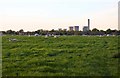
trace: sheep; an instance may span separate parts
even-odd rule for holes
[[[29,38],[31,35],[28,35]]]
[[[57,38],[56,34],[54,37],[55,38]]]
[[[45,35],[45,38],[48,38],[48,35]]]
[[[102,37],[102,35],[99,35],[99,37]]]
[[[8,38],[10,42],[26,42],[28,40],[20,40],[13,38]]]
[[[38,36],[40,35],[36,33],[34,36]]]
[[[55,35],[54,38],[58,38],[59,36],[60,35]]]
[[[19,41],[17,39],[13,38],[14,39],[10,38],[9,37],[9,41],[16,42],[14,41]]]

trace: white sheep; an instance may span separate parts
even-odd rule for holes
[[[45,38],[48,38],[48,35],[45,35]]]
[[[9,41],[14,41],[12,42],[17,41],[19,40],[12,38],[14,39],[10,38]]]
[[[54,38],[58,38],[59,36],[60,35],[55,35]]]

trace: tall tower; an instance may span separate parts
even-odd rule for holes
[[[90,30],[90,19],[88,19],[88,30]]]

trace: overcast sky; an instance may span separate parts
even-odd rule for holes
[[[109,29],[107,28],[114,29],[118,29],[118,1],[120,0],[0,0],[0,30],[7,30],[11,29],[17,31],[21,29],[23,29],[26,31],[31,30],[29,31],[34,31],[40,29],[44,29],[49,30],[53,29],[64,28],[68,29],[69,26],[76,26],[74,25],[80,26],[80,30],[82,30],[83,26],[86,26],[87,24],[87,20],[88,18],[91,19],[91,29],[96,28],[104,30]]]

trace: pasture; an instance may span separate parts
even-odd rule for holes
[[[118,58],[112,58],[114,54],[118,53],[118,48],[120,48],[118,45],[118,37],[114,36],[104,37],[94,36],[88,37],[90,36],[61,36],[57,38],[51,37],[46,38],[43,36],[36,36],[38,37],[32,36],[31,37],[25,36],[3,36],[2,39],[2,75],[5,76],[117,76],[118,74]],[[9,38],[14,38],[18,40],[19,41],[9,41]]]

